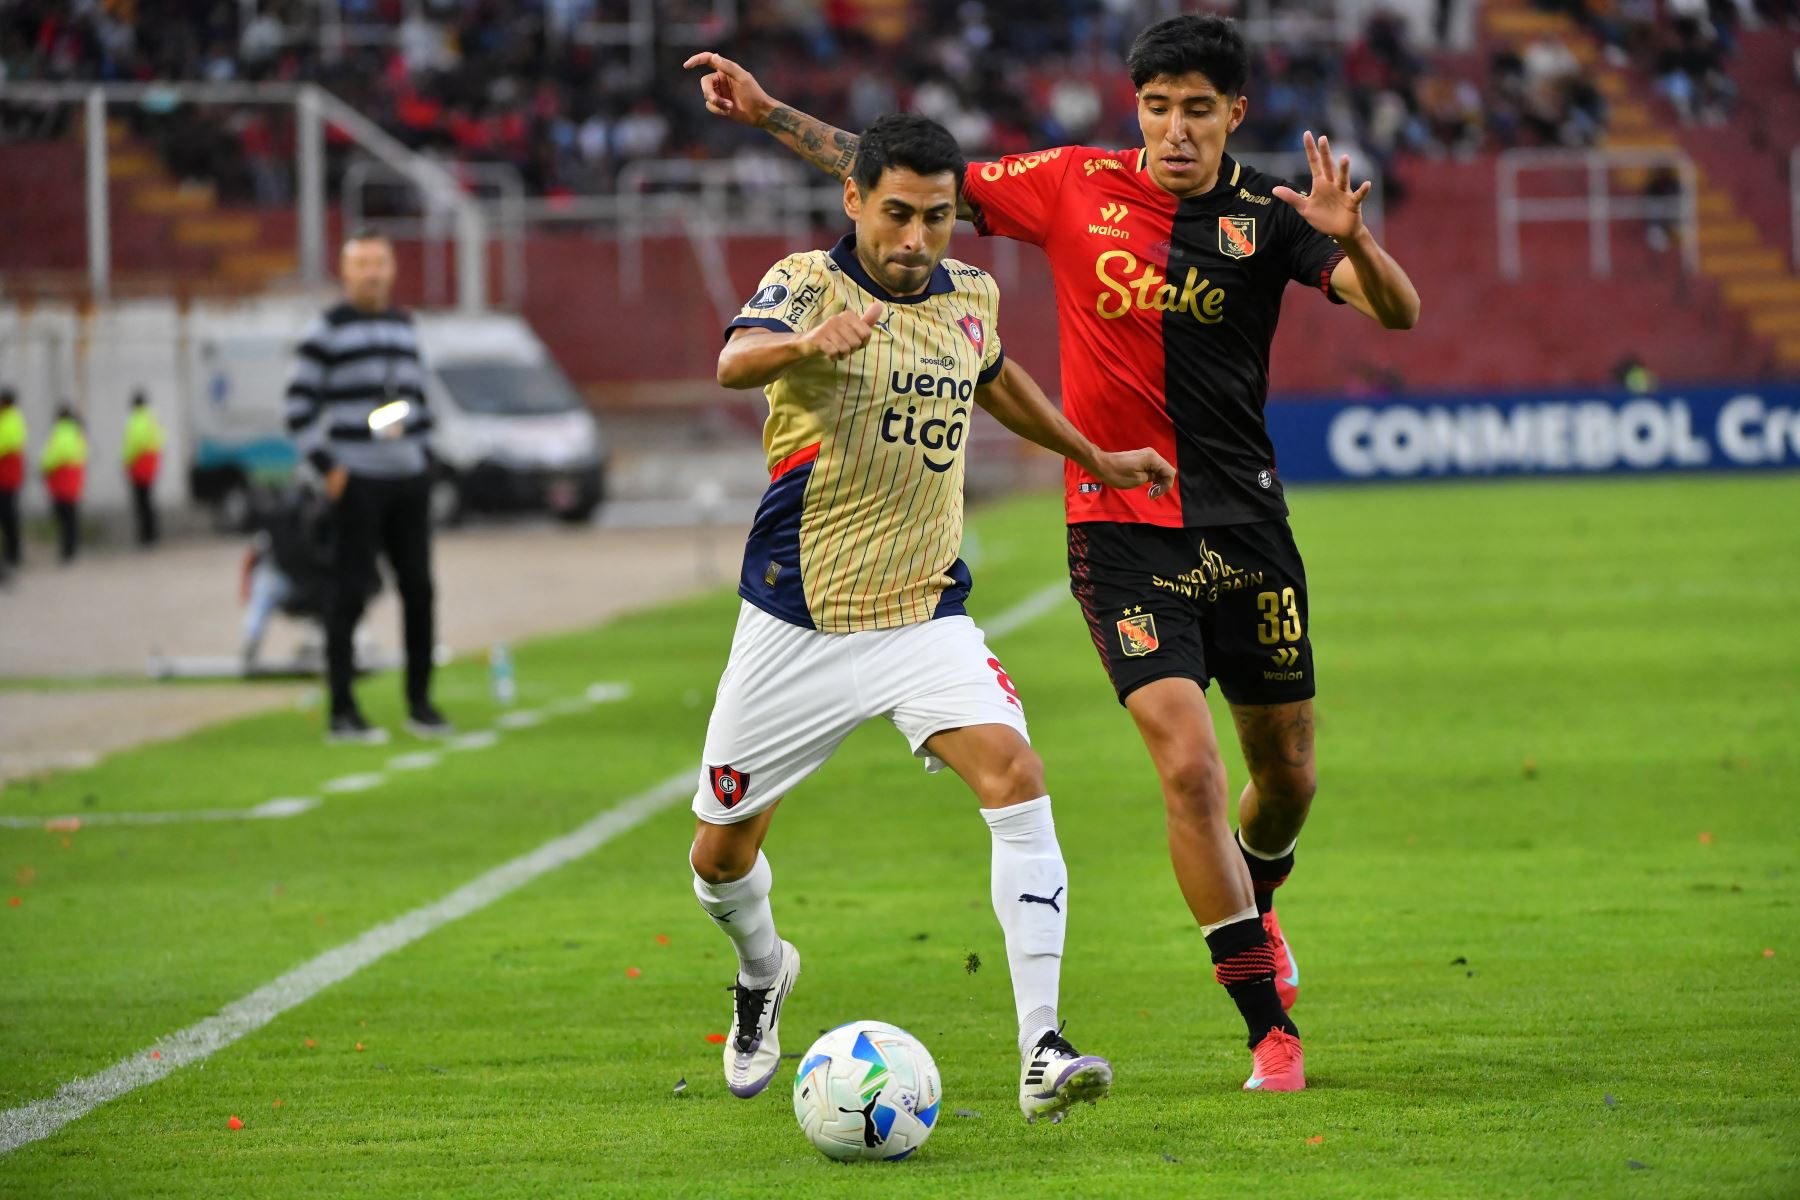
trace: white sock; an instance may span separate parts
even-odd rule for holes
[[[702,907],[732,942],[738,954],[740,983],[749,987],[766,987],[773,983],[779,971],[780,946],[768,897],[772,886],[772,871],[766,857],[759,850],[755,864],[747,875],[736,880],[714,885],[695,875],[694,891]]]
[[[1285,857],[1297,848],[1297,837],[1281,850],[1271,853],[1259,850],[1249,845],[1240,828],[1236,835],[1236,840],[1243,851],[1259,859],[1266,861],[1275,861]]]
[[[1034,1046],[1046,1028],[1055,1028],[1061,960],[1065,937],[1067,904],[1067,872],[1056,836],[1049,795],[1027,803],[981,812],[992,833],[991,901],[1004,934],[1019,1024],[1020,1049],[1022,1056]]]
[[[1201,930],[1204,936],[1209,936],[1217,930],[1231,924],[1241,921],[1258,921],[1260,917],[1259,911],[1254,903],[1244,909],[1214,923],[1202,925]]]

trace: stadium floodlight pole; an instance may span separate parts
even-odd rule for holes
[[[86,123],[85,158],[88,262],[90,289],[95,300],[105,300],[110,292],[110,220],[106,116],[106,93],[101,87],[88,89],[85,98]]]

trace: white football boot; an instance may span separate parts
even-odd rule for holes
[[[1080,1102],[1094,1103],[1108,1095],[1113,1079],[1112,1065],[1102,1057],[1080,1054],[1055,1028],[1046,1031],[1023,1060],[1020,1088],[1020,1107],[1027,1120],[1034,1123],[1039,1116],[1049,1116],[1053,1123],[1060,1123],[1068,1109]]]
[[[781,1008],[801,969],[800,955],[791,944],[783,940],[780,944],[780,966],[773,984],[763,988],[749,988],[736,981],[730,987],[734,994],[734,1014],[731,1031],[723,1050],[724,1073],[730,1092],[740,1098],[751,1098],[761,1093],[774,1077],[781,1060],[778,1030]]]

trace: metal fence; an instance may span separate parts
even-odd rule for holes
[[[1503,276],[1513,280],[1522,276],[1521,227],[1528,223],[1586,223],[1589,231],[1589,263],[1592,276],[1607,277],[1612,269],[1611,234],[1615,222],[1659,220],[1675,225],[1685,271],[1692,274],[1699,271],[1700,251],[1698,232],[1698,177],[1693,162],[1679,149],[1631,148],[1623,149],[1515,149],[1500,154],[1496,167],[1498,262]],[[1621,173],[1637,174],[1656,169],[1672,170],[1680,186],[1676,195],[1621,194],[1615,187]],[[1580,175],[1584,187],[1578,195],[1521,196],[1521,177],[1533,174]]]
[[[96,300],[109,297],[112,283],[111,217],[109,198],[107,111],[114,105],[273,105],[294,110],[298,277],[303,286],[322,287],[327,283],[325,132],[328,124],[419,193],[423,211],[443,213],[456,248],[456,307],[473,313],[488,304],[487,271],[488,213],[443,164],[413,151],[323,88],[309,84],[79,84],[24,83],[0,85],[0,103],[47,106],[80,105],[84,111],[85,167],[84,213],[87,226],[87,264],[89,288]]]

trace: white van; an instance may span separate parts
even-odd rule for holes
[[[433,494],[433,513],[441,523],[453,523],[471,510],[548,510],[569,521],[587,521],[604,498],[607,453],[597,420],[528,325],[514,316],[420,313],[417,318],[427,380],[427,400],[436,422],[431,440],[437,464]],[[240,529],[251,517],[259,490],[283,483],[297,462],[284,422],[283,396],[299,336],[312,314],[272,306],[256,309],[193,311],[188,322],[189,476],[192,497],[213,507],[222,525]]]

